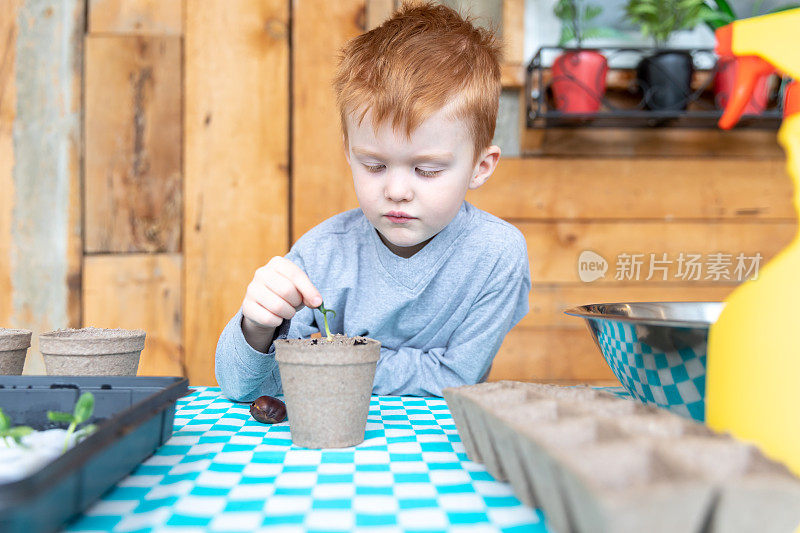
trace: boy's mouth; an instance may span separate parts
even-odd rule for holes
[[[385,215],[391,222],[396,223],[405,223],[415,218],[408,214],[403,212],[395,211],[391,211]]]

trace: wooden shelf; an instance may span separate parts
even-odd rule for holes
[[[737,130],[727,131],[706,129],[670,128],[559,128],[537,129],[523,128],[520,140],[520,152],[523,157],[543,156],[580,157],[719,157],[734,159],[784,159],[785,155],[777,140],[776,132],[767,130]]]
[[[524,88],[525,82],[524,78],[525,72],[525,66],[521,63],[505,62],[501,64],[501,84],[504,89],[520,89]]]

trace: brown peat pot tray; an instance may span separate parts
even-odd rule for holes
[[[549,527],[556,532],[763,532],[793,531],[800,522],[800,480],[781,464],[764,456],[758,448],[671,412],[588,387],[565,387],[508,381],[502,381],[444,389],[443,393],[469,458],[484,465],[496,479],[509,482],[522,503],[543,509]]]

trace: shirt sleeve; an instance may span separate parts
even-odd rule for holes
[[[216,348],[215,359],[215,376],[223,394],[233,401],[250,402],[263,395],[275,396],[283,394],[278,364],[275,358],[275,349],[274,340],[278,339],[307,337],[318,331],[312,309],[304,307],[290,320],[284,320],[277,329],[272,342],[265,353],[255,349],[246,341],[242,328],[242,312],[240,308],[222,331]],[[291,251],[286,257],[302,268],[302,261]]]
[[[504,276],[478,298],[471,307],[465,320],[453,333],[446,347],[424,350],[406,347],[395,350],[382,347],[377,367],[373,393],[381,395],[441,396],[443,388],[479,383],[487,378],[494,358],[507,334],[515,324],[525,316],[529,310],[528,299],[531,285],[526,253],[523,264],[518,264],[509,275]]]

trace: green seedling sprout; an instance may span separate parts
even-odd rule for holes
[[[329,329],[327,317],[327,313],[333,313],[334,318],[336,315],[335,311],[330,309],[326,309],[322,303],[318,308],[323,315],[324,324],[328,342],[334,340]]]
[[[0,407],[0,436],[4,441],[8,442],[8,438],[12,440],[19,446],[28,447],[22,443],[21,438],[33,432],[32,428],[28,426],[20,426],[12,427],[10,417],[3,412]]]
[[[69,443],[70,437],[79,424],[86,422],[92,414],[94,406],[94,399],[93,394],[89,392],[85,392],[79,398],[74,407],[73,413],[69,413],[52,411],[48,411],[47,415],[49,420],[53,422],[61,422],[70,424],[68,428],[66,437],[62,453],[66,451]],[[97,428],[92,424],[88,424],[76,433],[76,438],[82,438],[93,432]]]

